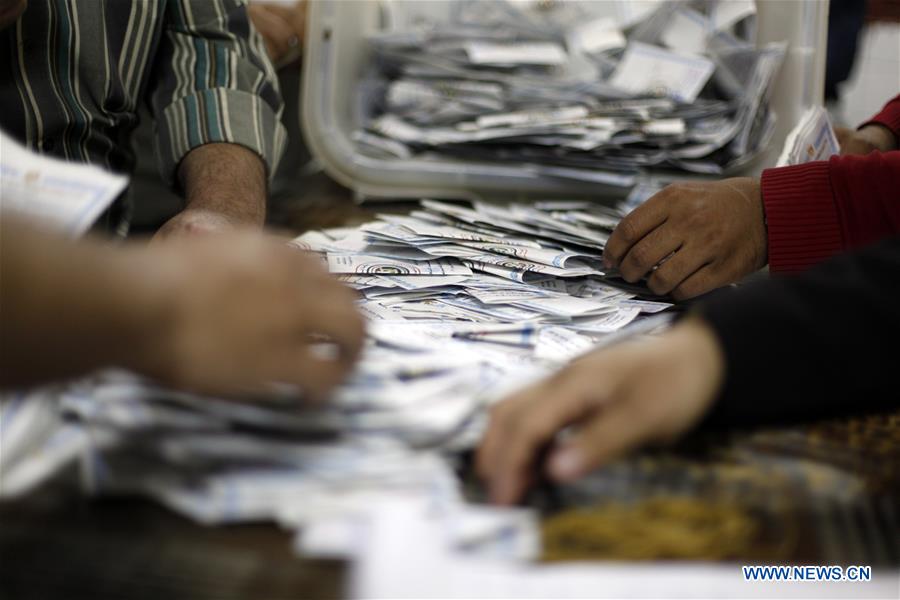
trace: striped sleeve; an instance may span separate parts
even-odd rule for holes
[[[166,9],[166,21],[151,79],[151,108],[156,119],[158,161],[163,178],[173,185],[180,162],[189,151],[206,143],[223,142],[244,146],[261,157],[270,176],[275,171],[286,141],[286,133],[280,119],[283,105],[275,72],[267,57],[263,40],[250,23],[243,0],[169,0]]]

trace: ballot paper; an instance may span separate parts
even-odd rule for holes
[[[487,426],[490,407],[510,394],[549,375],[576,357],[634,332],[644,335],[666,327],[668,302],[641,285],[626,285],[600,267],[605,240],[624,214],[620,208],[580,202],[547,201],[528,204],[456,203],[423,199],[408,215],[381,215],[356,227],[306,232],[290,244],[321,257],[324,264],[357,293],[359,310],[368,319],[367,338],[357,365],[324,405],[306,406],[296,391],[272,389],[271,393],[246,403],[171,390],[126,372],[106,371],[77,382],[0,403],[2,495],[22,495],[66,465],[77,464],[86,492],[97,495],[142,494],[202,524],[273,521],[296,533],[295,549],[310,555],[355,557],[376,506],[416,503],[440,524],[448,550],[487,560],[518,561],[535,559],[539,550],[533,513],[521,510],[479,508],[466,503],[456,471],[462,452],[476,448]]]
[[[611,85],[637,95],[641,94],[670,96],[680,101],[689,103],[694,101],[713,73],[714,65],[712,61],[701,57],[667,51],[651,45],[633,41],[628,47],[611,80]]]
[[[840,147],[830,121],[827,110],[820,106],[812,106],[805,112],[796,126],[787,136],[782,152],[777,162],[777,166],[795,165],[813,161],[825,160],[834,155],[839,154]]]
[[[126,176],[114,174],[95,166],[72,163],[36,154],[28,150],[0,130],[0,209],[3,213],[14,212],[62,230],[73,238],[82,235],[126,188],[128,181]]]
[[[359,153],[386,159],[422,156],[464,161],[511,163],[542,177],[594,182],[617,187],[631,187],[643,174],[676,171],[718,175],[739,166],[766,148],[775,124],[767,99],[785,52],[785,45],[755,46],[755,2],[740,0],[699,0],[695,2],[540,2],[528,0],[449,1],[446,11],[418,11],[406,3],[390,4],[389,27],[370,36],[372,62],[360,87],[360,119],[354,137]]]

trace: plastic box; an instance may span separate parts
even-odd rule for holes
[[[375,158],[358,153],[350,134],[359,127],[357,84],[370,64],[368,36],[376,31],[403,28],[424,13],[433,18],[449,14],[449,0],[312,0],[309,4],[301,111],[301,117],[308,146],[330,176],[354,190],[359,198],[508,198],[592,196],[597,198],[621,197],[626,190],[591,183],[542,176],[524,166],[483,163],[431,158],[389,159]],[[810,105],[822,103],[824,80],[828,3],[822,0],[757,0],[757,45],[787,40],[789,48],[769,102],[778,117],[776,131],[769,149],[743,171],[747,174],[755,174],[774,164],[786,136],[797,120]],[[395,22],[387,23],[387,15],[392,15]]]

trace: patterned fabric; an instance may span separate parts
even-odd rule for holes
[[[156,120],[156,149],[161,175],[172,185],[181,159],[192,149],[211,141],[240,144],[261,156],[272,174],[283,151],[286,135],[280,121],[282,103],[275,73],[267,57],[262,39],[250,25],[243,0],[31,0],[19,21],[0,34],[0,126],[33,150],[75,161],[99,164],[117,172],[131,172],[135,158],[129,146],[130,133],[137,126],[139,102],[147,102]]]

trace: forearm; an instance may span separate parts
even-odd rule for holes
[[[35,227],[26,221],[6,215],[0,219],[0,373],[0,388],[25,386],[70,377],[104,366],[140,367],[148,353],[149,332],[160,325],[165,316],[156,308],[153,286],[148,285],[135,249],[109,248],[92,241],[75,242]]]
[[[210,143],[196,148],[187,154],[181,163],[178,173],[184,191],[187,210],[206,211],[226,216],[235,225],[249,225],[262,226],[265,220],[266,204],[266,174],[264,162],[253,152],[239,145],[224,143]]]

